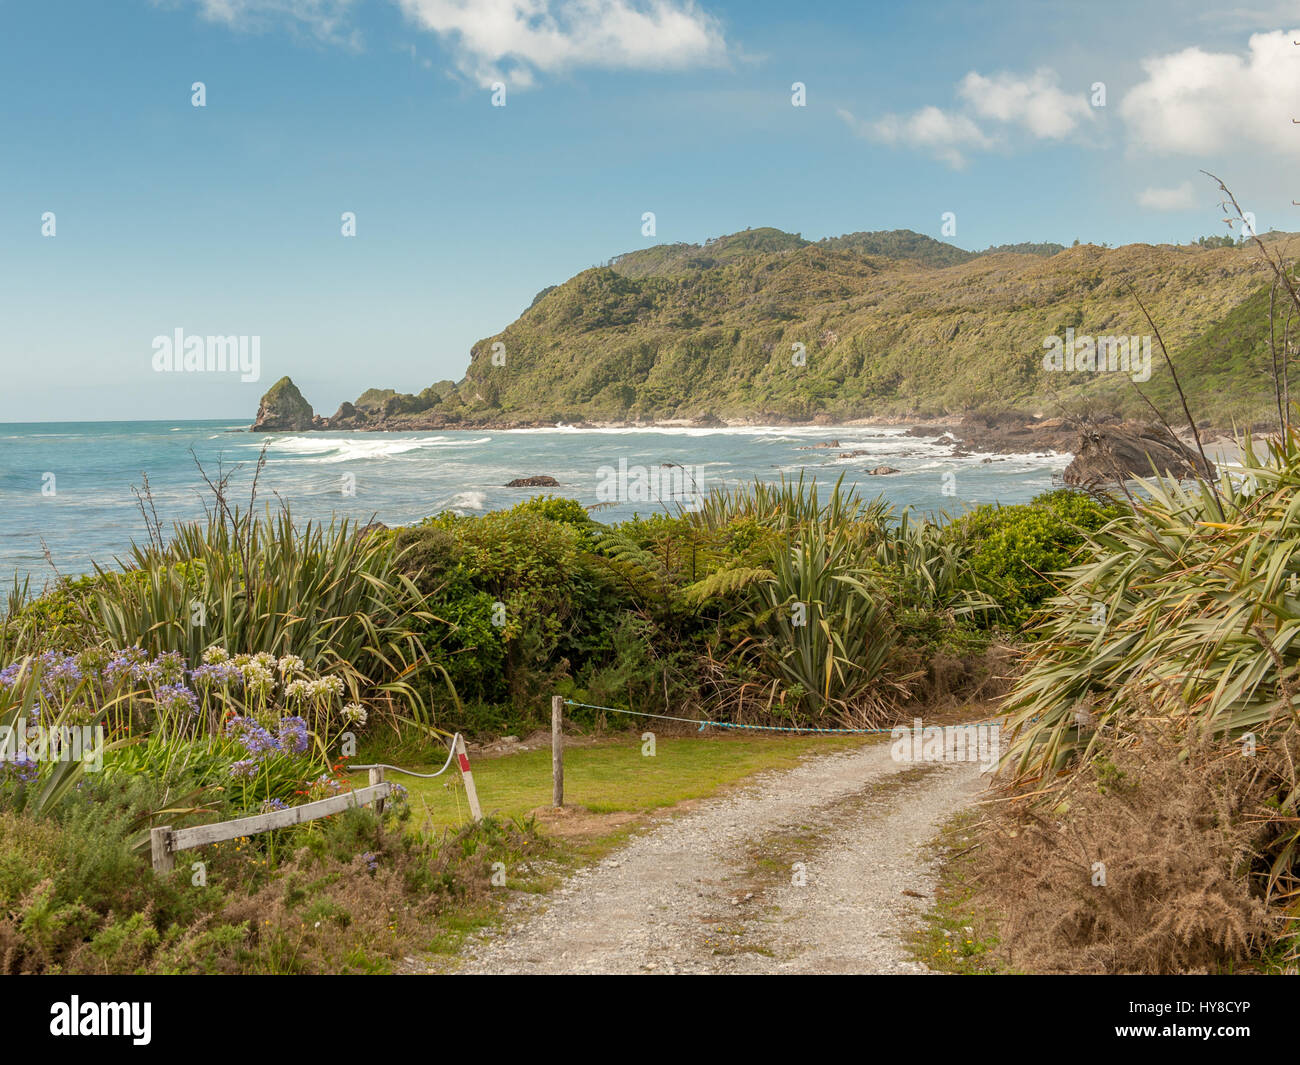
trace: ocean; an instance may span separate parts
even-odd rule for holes
[[[128,422],[0,424],[0,581],[30,576],[36,589],[58,574],[74,576],[125,557],[133,540],[146,540],[146,527],[132,489],[142,487],[146,475],[162,524],[202,517],[205,491],[195,456],[212,477],[236,467],[230,495],[244,506],[260,450],[268,444],[267,461],[259,486],[259,506],[285,499],[297,519],[342,517],[401,526],[445,510],[478,515],[547,491],[592,504],[617,498],[594,514],[605,523],[674,506],[672,500],[648,501],[637,493],[654,481],[663,495],[687,485],[681,501],[691,505],[691,493],[760,479],[773,482],[805,474],[829,485],[842,474],[863,493],[926,513],[955,515],[978,503],[1019,503],[1053,487],[1069,458],[1060,454],[953,456],[950,438],[909,436],[900,426],[607,429],[548,428],[500,431],[262,434],[247,433],[247,423],[215,421],[161,422]],[[548,474],[561,483],[558,488],[506,488],[509,480]],[[901,472],[881,477],[866,472],[882,464]],[[841,451],[864,452],[853,458],[838,458]],[[835,449],[812,448],[836,440]]]

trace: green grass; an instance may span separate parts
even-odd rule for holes
[[[923,924],[911,941],[911,952],[916,959],[933,970],[952,974],[971,975],[1015,972],[999,964],[993,953],[999,942],[995,916],[985,911],[973,901],[975,892],[964,876],[970,865],[970,847],[974,838],[976,816],[968,811],[953,818],[944,828],[935,845],[943,860],[933,906],[923,916]]]
[[[756,772],[794,767],[806,755],[847,749],[871,741],[863,737],[831,736],[772,737],[768,736],[659,737],[655,757],[643,757],[640,732],[611,739],[596,746],[565,750],[565,804],[597,814],[650,811],[715,794],[720,789]],[[504,818],[521,817],[540,806],[549,805],[552,791],[550,750],[546,749],[470,761],[482,811]],[[393,773],[388,777],[407,786],[417,823],[426,823],[426,811],[435,831],[464,824],[470,817],[461,779],[454,767],[441,777],[428,781]],[[438,768],[413,765],[406,768],[425,772]]]

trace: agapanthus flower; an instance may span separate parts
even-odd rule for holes
[[[203,664],[190,672],[192,682],[198,684],[203,683],[228,684],[242,680],[242,672],[228,661],[222,661]]]
[[[247,759],[233,762],[229,771],[232,777],[250,779],[256,775],[258,768],[258,763],[254,760]]]
[[[302,717],[295,716],[282,718],[279,723],[279,744],[286,753],[293,754],[301,754],[307,750],[310,743],[307,723]]]
[[[78,656],[72,655],[64,657],[46,654],[43,658],[43,676],[50,681],[64,681],[73,684],[81,683],[84,677]]]
[[[364,726],[368,718],[367,710],[360,704],[353,702],[344,706],[341,715],[345,723],[360,726]]]
[[[344,684],[341,678],[332,676],[318,678],[308,682],[306,690],[309,697],[321,699],[334,695],[341,696],[344,692]]]
[[[36,779],[38,772],[38,765],[36,761],[24,755],[11,760],[0,759],[0,781],[16,781],[20,783],[29,783]]]
[[[238,740],[250,754],[259,757],[268,752],[281,750],[279,741],[266,729],[251,717],[235,716],[228,721],[226,727],[227,735]]]
[[[7,688],[12,687],[15,682],[22,667],[22,662],[14,662],[0,671],[0,687]]]
[[[289,654],[280,658],[278,664],[279,669],[282,674],[302,673],[305,669],[305,664],[302,658],[296,655]]]
[[[203,661],[204,665],[213,666],[229,663],[230,657],[225,648],[218,645],[212,645],[205,650],[203,654]]]
[[[343,785],[338,781],[326,774],[323,773],[315,780],[314,785],[325,790],[335,793],[339,792],[343,790]]]
[[[164,685],[176,685],[182,683],[186,670],[187,663],[179,652],[173,651],[160,654],[152,664],[153,679]]]
[[[271,671],[261,664],[254,662],[250,662],[242,668],[243,681],[246,689],[250,695],[267,697],[273,692],[275,685],[275,679]]]
[[[135,647],[120,650],[104,667],[102,673],[105,678],[114,682],[118,682],[135,677],[137,668],[147,661],[147,657],[141,648]]]
[[[199,704],[197,696],[194,691],[181,684],[173,684],[160,687],[156,695],[156,701],[160,710],[171,713],[187,712],[197,715],[199,711]]]

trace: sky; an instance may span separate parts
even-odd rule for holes
[[[1024,241],[1167,244],[1227,231],[1211,171],[1225,178],[1260,229],[1300,230],[1300,180],[1293,180],[1300,142],[1300,3],[972,1],[831,3],[719,0],[0,0],[0,421],[251,419],[267,386],[289,374],[320,414],[374,386],[416,392],[438,379],[461,379],[473,344],[510,324],[541,289],[628,250],[772,225],[813,239],[864,230],[911,229],[971,249]],[[258,338],[258,374],[158,371],[160,343],[181,335]]]

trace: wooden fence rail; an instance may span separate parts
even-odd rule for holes
[[[174,830],[169,825],[152,828],[150,838],[153,869],[159,874],[174,869],[175,854],[181,851],[295,825],[372,803],[376,804],[377,811],[382,812],[385,800],[393,793],[394,785],[383,780],[384,770],[371,769],[369,786],[324,799],[284,809],[224,822]]]

